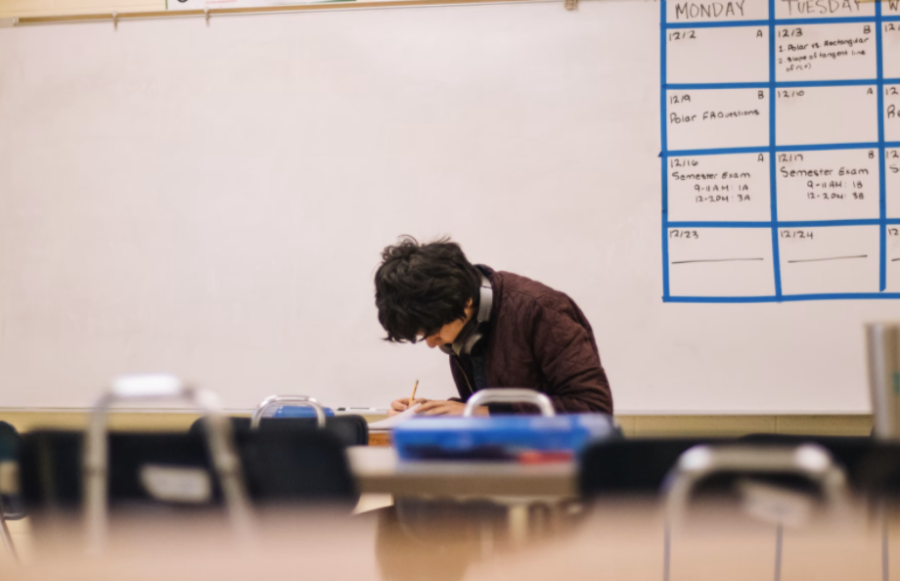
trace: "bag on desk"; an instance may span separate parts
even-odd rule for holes
[[[570,459],[590,442],[618,437],[622,434],[611,417],[603,414],[574,414],[550,417],[534,416],[508,416],[485,418],[461,417],[417,417],[396,427],[393,432],[393,442],[400,458],[408,460],[419,459],[504,459],[536,462],[559,459]]]

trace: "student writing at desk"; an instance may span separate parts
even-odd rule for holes
[[[404,237],[396,244],[385,248],[375,277],[377,314],[390,342],[424,342],[431,348],[438,347],[450,356],[450,367],[460,398],[444,401],[417,399],[412,403],[422,403],[418,413],[430,415],[461,415],[468,397],[482,388],[522,387],[535,389],[549,395],[557,412],[613,412],[612,395],[589,322],[573,300],[565,294],[522,276],[470,263],[459,245],[447,239],[421,244],[411,237]],[[498,404],[479,409],[478,413],[529,413],[532,408],[526,404]],[[409,397],[392,401],[392,415],[406,410],[410,404]]]

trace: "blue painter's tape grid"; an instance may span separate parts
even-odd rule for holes
[[[879,226],[883,221],[879,219],[851,219],[846,220],[808,221],[761,221],[757,222],[749,221],[740,222],[720,221],[669,221],[668,226],[675,229],[682,228],[810,228],[852,226]],[[900,223],[900,220],[896,219],[892,223]]]
[[[759,89],[768,88],[774,85],[776,88],[797,88],[820,87],[851,86],[855,86],[876,85],[876,81],[871,79],[849,79],[843,80],[801,81],[763,82],[741,82],[719,83],[691,84],[667,84],[666,88],[670,90],[709,90],[732,89]]]
[[[876,8],[876,16],[844,17],[833,18],[829,17],[796,19],[776,19],[774,13],[770,13],[768,18],[764,20],[744,20],[696,22],[664,23],[665,28],[672,30],[687,29],[727,28],[742,27],[766,27],[772,24],[776,26],[796,26],[830,24],[865,23],[900,22],[900,16],[888,16],[880,17]]]
[[[667,172],[668,159],[667,126],[667,94],[666,90],[667,78],[667,7],[666,0],[660,0],[660,19],[661,73],[660,96],[661,122],[661,153],[660,157],[662,178],[662,223],[663,263],[663,300],[667,300],[670,296],[669,275],[668,228],[668,195]]]
[[[775,20],[774,13],[770,12],[769,18],[765,20],[745,20],[669,23],[665,26],[669,29],[694,29],[717,28],[748,27],[767,27],[774,20],[777,26],[795,26],[825,24],[838,24],[876,22],[876,17],[871,16],[849,17],[840,17],[834,18],[828,17],[816,18],[782,19]]]
[[[878,84],[878,95],[877,102],[878,112],[879,160],[880,175],[879,188],[879,210],[880,214],[879,241],[880,245],[879,286],[879,291],[884,292],[887,284],[886,279],[887,256],[886,243],[886,181],[884,109],[883,56],[882,29],[882,2],[876,2],[876,56],[877,60],[876,69]]]
[[[780,253],[778,234],[777,180],[776,155],[776,89],[775,42],[776,38],[775,21],[775,0],[768,0],[769,20],[769,103],[770,107],[769,130],[770,188],[771,219],[773,223],[771,230],[775,296],[780,299],[782,295]]]
[[[665,28],[674,30],[681,29],[725,28],[758,26],[756,27],[764,27],[768,25],[768,20],[737,20],[733,21],[696,22],[672,23],[667,23],[663,20]],[[663,0],[662,4],[665,4],[667,0]]]
[[[662,195],[663,301],[674,303],[770,303],[821,300],[862,299],[900,299],[900,293],[885,292],[887,285],[887,225],[900,225],[900,218],[888,218],[886,210],[886,149],[900,147],[900,142],[887,141],[885,133],[884,86],[900,84],[900,78],[884,78],[883,22],[900,22],[900,16],[884,16],[882,2],[875,2],[875,16],[835,18],[775,19],[775,0],[767,0],[769,13],[766,20],[679,23],[667,21],[667,0],[660,0],[661,88],[660,96]],[[810,221],[779,221],[777,199],[777,153],[834,150],[845,149],[876,149],[880,154],[879,219]],[[671,228],[770,228],[772,233],[774,295],[726,297],[716,296],[671,296],[670,291],[669,248],[668,235]],[[770,221],[742,222],[693,221],[670,221],[667,176],[669,158],[687,156],[726,155],[744,153],[764,153],[770,156]],[[879,292],[861,293],[783,294],[782,288],[779,239],[779,228],[837,227],[838,226],[878,226],[880,231]],[[769,142],[755,147],[717,148],[689,150],[669,150],[667,132],[667,103],[669,90],[712,90],[751,89],[767,90],[770,99]],[[776,145],[777,88],[860,86],[872,85],[878,92],[878,141],[862,143],[787,145]],[[732,27],[767,27],[769,31],[769,82],[690,84],[667,84],[667,31],[675,29],[731,28]],[[776,27],[821,24],[863,23],[871,22],[876,28],[877,56],[877,75],[875,79],[800,81],[776,81]]]
[[[677,303],[759,303],[790,302],[820,300],[849,300],[872,299],[900,299],[900,293],[835,293],[831,294],[806,294],[774,296],[737,296],[733,297],[697,296],[671,296],[664,302]]]
[[[774,146],[774,152],[798,152],[855,149],[875,149],[880,146],[880,142],[866,142],[862,143],[826,144],[792,145]],[[689,150],[673,150],[661,153],[665,156],[673,157],[688,156],[719,155],[746,153],[766,153],[772,150],[772,145],[766,146],[731,148],[720,148]],[[900,144],[887,143],[889,147],[900,147]]]

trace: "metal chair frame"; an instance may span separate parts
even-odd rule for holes
[[[109,408],[115,403],[124,401],[137,402],[176,400],[192,402],[203,412],[207,427],[207,438],[213,466],[221,486],[228,515],[236,532],[245,534],[249,530],[250,516],[250,505],[242,475],[240,459],[237,453],[230,424],[222,412],[222,406],[217,396],[211,392],[187,386],[178,378],[166,375],[136,375],[117,378],[109,391],[96,401],[85,435],[85,449],[83,459],[83,487],[86,496],[84,517],[89,551],[93,553],[103,553],[108,535],[108,464],[107,417]]]
[[[522,388],[492,388],[476,391],[469,399],[463,413],[463,417],[472,417],[479,406],[489,403],[528,403],[537,406],[544,416],[551,417],[556,415],[552,402],[548,396],[535,390]]]
[[[285,404],[297,404],[314,408],[316,416],[318,429],[324,429],[326,426],[326,415],[323,407],[315,398],[307,396],[291,395],[272,395],[263,400],[257,407],[253,413],[250,426],[251,430],[258,429],[262,419],[267,411],[272,408],[281,406]]]

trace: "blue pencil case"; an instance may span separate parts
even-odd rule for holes
[[[505,416],[485,418],[443,417],[415,417],[393,429],[393,443],[400,457],[405,460],[430,459],[502,459],[519,460],[537,452],[537,458],[554,456],[572,457],[593,441],[619,437],[621,433],[611,417],[603,414],[575,414],[550,417],[538,416]]]
[[[271,417],[278,418],[316,418],[315,408],[308,406],[280,406]],[[332,417],[335,415],[333,409],[325,407],[324,409],[326,417]]]

